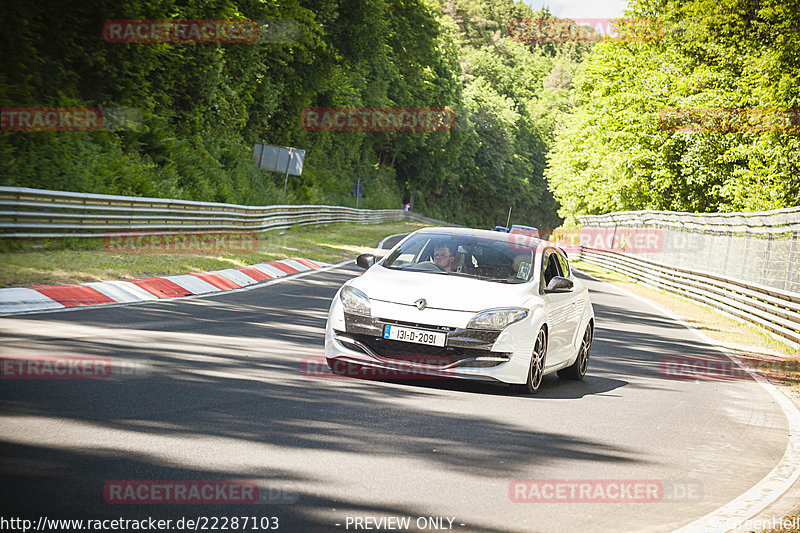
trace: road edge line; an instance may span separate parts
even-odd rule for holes
[[[800,411],[791,399],[764,378],[742,367],[744,371],[763,387],[775,400],[782,410],[788,425],[787,445],[784,454],[778,463],[768,474],[749,489],[734,499],[702,517],[674,531],[674,533],[705,532],[728,532],[741,527],[744,522],[755,517],[789,491],[800,477]],[[617,290],[646,304],[672,319],[689,330],[702,341],[723,354],[734,363],[741,367],[737,360],[728,349],[695,328],[672,311],[649,299],[578,269],[572,268],[577,272],[599,282],[612,286]]]

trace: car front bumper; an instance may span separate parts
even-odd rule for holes
[[[527,378],[535,335],[530,318],[509,326],[501,332],[469,329],[464,326],[475,313],[429,309],[422,311],[398,304],[383,304],[377,316],[362,316],[345,313],[337,294],[330,308],[325,340],[325,354],[334,364],[338,361],[380,370],[375,376],[385,375],[391,372],[416,376],[463,379],[507,383],[524,383]],[[387,325],[397,325],[446,334],[446,346],[438,347],[383,339],[383,328]],[[399,316],[404,320],[395,320]]]

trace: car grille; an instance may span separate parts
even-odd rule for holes
[[[380,322],[383,324],[388,324],[409,327],[420,328],[428,330],[439,331],[447,333],[456,331],[458,329],[454,327],[440,326],[426,324],[409,322],[394,320],[388,320],[382,319]]]
[[[490,351],[500,332],[450,327],[383,319],[353,314],[345,312],[345,332],[337,331],[339,342],[354,350],[389,361],[427,365],[436,368],[453,367],[451,366],[481,368],[496,366],[509,360],[511,354]],[[393,325],[417,328],[445,333],[447,337],[447,345],[442,347],[411,343],[383,338],[382,334],[386,325]]]
[[[478,349],[447,346],[441,347],[410,343],[362,334],[347,333],[347,337],[351,338],[367,348],[376,355],[384,359],[398,362],[420,364],[441,368],[455,365],[461,367],[489,367],[496,366],[508,360],[511,354]],[[362,350],[358,345],[344,341],[348,348]],[[491,357],[493,360],[474,360],[480,357]]]

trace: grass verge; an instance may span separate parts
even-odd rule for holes
[[[301,257],[333,263],[353,258],[359,254],[373,250],[380,240],[388,235],[410,232],[426,225],[408,222],[389,222],[369,225],[333,224],[317,226],[300,226],[289,229],[259,234],[257,242],[244,253],[153,253],[152,247],[140,250],[132,249],[125,253],[106,250],[101,240],[77,242],[65,248],[62,243],[44,243],[35,248],[4,250],[0,257],[0,287],[65,284],[95,281],[135,279],[240,267],[270,261],[295,257]]]

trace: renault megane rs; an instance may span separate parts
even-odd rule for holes
[[[556,244],[527,236],[472,229],[435,227],[422,229],[407,236],[379,261],[371,253],[359,256],[356,263],[367,271],[341,286],[330,307],[324,344],[328,364],[336,372],[344,365],[391,370],[419,375],[503,382],[522,392],[535,393],[540,387],[543,376],[556,371],[562,379],[583,380],[588,364],[594,325],[593,309],[586,286],[572,274],[566,254]]]

